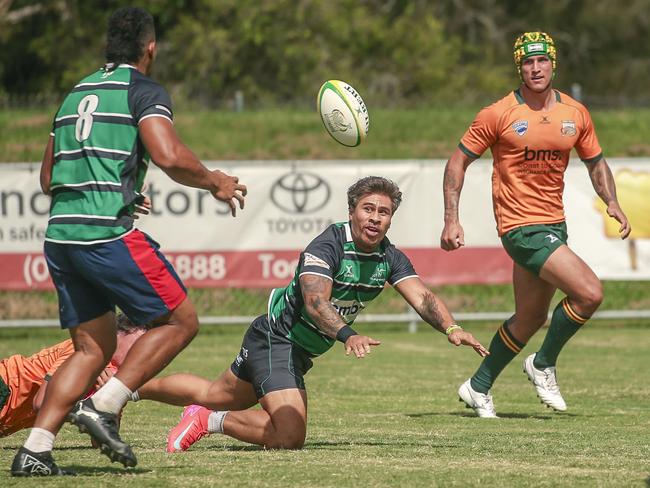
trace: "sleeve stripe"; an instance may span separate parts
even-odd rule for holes
[[[592,158],[586,159],[582,159],[583,162],[587,164],[592,164],[597,162],[604,157],[602,152],[596,156]]]
[[[480,155],[474,153],[461,143],[460,144],[459,142],[458,147],[463,153],[469,157],[476,159],[480,158]]]
[[[416,274],[412,275],[409,275],[402,278],[401,278],[393,283],[390,284],[393,286],[394,286],[403,281],[412,278],[416,278],[420,277]]]
[[[168,116],[163,114],[159,114],[153,113],[154,114],[149,114],[139,119],[138,124],[139,124],[144,120],[150,117],[159,117],[164,118],[170,121],[171,122],[173,126],[173,122],[172,119]]]
[[[324,274],[308,271],[306,271],[299,274],[299,277],[301,277],[304,275],[313,275],[325,277],[331,281],[333,281],[333,278],[330,276]]]

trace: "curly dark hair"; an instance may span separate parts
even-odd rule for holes
[[[105,52],[106,62],[118,65],[122,63],[135,63],[141,59],[145,51],[146,44],[155,38],[154,18],[146,10],[136,7],[126,7],[119,9],[112,14],[108,22],[107,37]]]
[[[118,313],[116,316],[116,325],[117,331],[122,333],[129,334],[135,332],[139,330],[147,330],[150,328],[150,324],[135,324],[123,313]]]
[[[347,194],[348,200],[348,206],[350,213],[354,210],[360,199],[367,195],[375,193],[386,195],[392,200],[392,210],[394,215],[401,202],[402,198],[402,194],[396,183],[389,179],[378,176],[367,176],[359,180],[349,187]]]

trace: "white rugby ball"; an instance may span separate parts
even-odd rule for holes
[[[320,88],[317,100],[317,108],[325,128],[330,135],[340,144],[350,147],[358,146],[366,138],[369,127],[369,118],[366,106],[358,92],[351,86],[343,81],[335,80],[328,80]]]

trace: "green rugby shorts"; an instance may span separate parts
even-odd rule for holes
[[[561,222],[554,224],[544,224],[523,226],[514,229],[508,232],[501,237],[502,244],[507,252],[514,261],[521,266],[537,275],[539,275],[541,269],[548,258],[556,249],[562,245],[566,245],[568,237],[566,222]]]

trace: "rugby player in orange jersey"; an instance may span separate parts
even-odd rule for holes
[[[4,437],[26,428],[33,426],[37,413],[42,403],[50,377],[74,351],[72,340],[66,340],[53,346],[44,349],[28,357],[20,355],[13,355],[0,361],[0,437]],[[97,388],[102,386],[118,369],[132,345],[146,330],[146,326],[135,326],[124,314],[119,314],[116,319],[117,325],[117,344],[116,349],[109,363],[98,378],[95,387],[89,394]]]
[[[458,392],[461,399],[481,417],[496,417],[490,389],[503,368],[513,359],[546,321],[551,300],[556,290],[561,289],[567,296],[555,307],[548,331],[540,350],[524,359],[524,370],[543,403],[560,412],[567,409],[558,387],[555,370],[558,355],[565,344],[595,312],[603,298],[601,283],[589,266],[567,246],[567,233],[562,199],[564,184],[563,178],[573,147],[586,166],[595,191],[607,205],[607,214],[620,223],[620,235],[623,240],[631,233],[631,227],[617,200],[614,180],[600,148],[589,113],[583,105],[551,87],[556,67],[556,49],[550,36],[542,32],[527,32],[518,37],[514,45],[514,61],[522,81],[520,87],[492,105],[480,111],[446,165],[443,188],[445,205],[444,226],[441,237],[441,247],[448,252],[464,246],[464,233],[458,217],[459,200],[467,167],[489,148],[493,156],[492,194],[498,233],[505,249],[514,261],[513,278],[515,313],[499,328],[490,345],[490,353],[473,376],[460,386]]]

